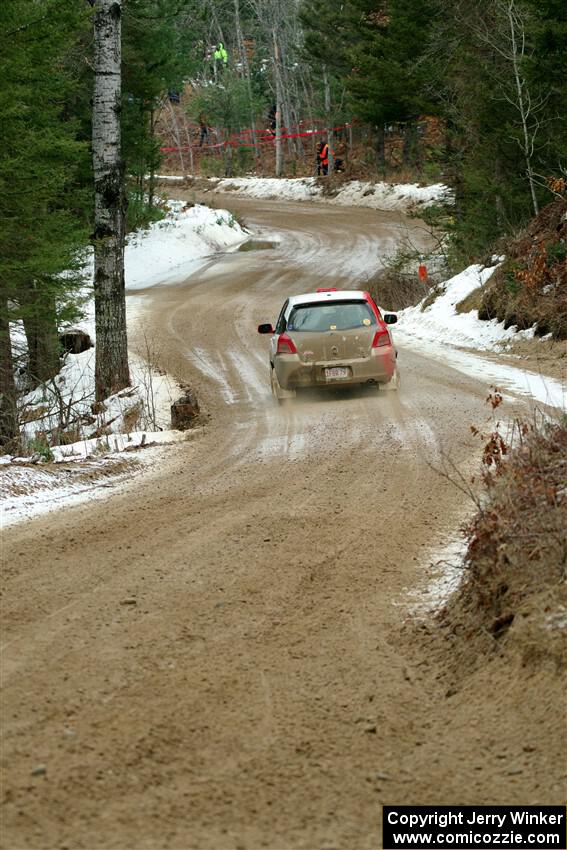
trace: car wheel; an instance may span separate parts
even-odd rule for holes
[[[391,379],[387,382],[383,384],[380,384],[380,389],[388,391],[397,391],[400,387],[400,375],[397,365]]]
[[[295,390],[286,390],[281,387],[274,367],[271,367],[270,372],[271,389],[274,397],[281,405],[286,399],[294,398],[296,394]]]

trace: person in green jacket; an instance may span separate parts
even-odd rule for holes
[[[228,61],[228,55],[223,43],[219,42],[215,51],[213,57],[215,64],[219,69],[223,69],[227,67]]]

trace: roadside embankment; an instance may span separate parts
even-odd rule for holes
[[[428,697],[419,721],[424,732],[418,749],[398,754],[399,763],[412,759],[411,801],[418,805],[437,804],[440,789],[430,778],[436,767],[448,771],[453,797],[472,805],[508,799],[523,803],[561,804],[565,798],[565,698],[567,679],[567,486],[567,423],[565,419],[534,427],[517,423],[514,448],[500,436],[499,428],[485,438],[482,491],[476,514],[466,529],[468,540],[461,583],[433,618],[411,618],[406,627],[405,652],[417,684]]]
[[[544,208],[540,213],[520,235],[505,246],[506,260],[495,273],[482,292],[479,316],[486,319],[497,318],[508,327],[514,325],[521,329],[535,327],[538,336],[550,334],[556,340],[567,340],[567,198],[560,198]]]
[[[515,422],[511,440],[504,438],[498,428],[486,437],[483,455],[483,497],[468,530],[465,579],[459,591],[444,610],[443,619],[453,632],[465,636],[468,664],[459,663],[462,670],[482,656],[519,654],[522,666],[545,663],[565,670],[567,663],[567,460],[567,420],[542,423]]]

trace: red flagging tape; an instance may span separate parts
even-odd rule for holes
[[[242,141],[242,136],[246,134],[251,134],[252,130],[247,130],[242,132],[239,136],[234,136],[224,142],[199,146],[194,146],[186,145],[178,147],[160,147],[161,153],[185,152],[191,150],[195,153],[202,153],[216,149],[231,147],[255,147],[254,143]],[[289,139],[311,137],[325,134],[330,131],[326,129],[310,130],[299,132],[282,132],[280,140],[285,141]],[[274,145],[276,140],[275,133],[274,135],[263,133],[257,136],[256,146],[263,146]],[[335,132],[351,127],[350,123],[331,128],[331,132]]]

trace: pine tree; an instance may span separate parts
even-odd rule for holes
[[[526,74],[529,85],[545,96],[545,119],[540,129],[540,139],[535,151],[535,167],[541,180],[544,176],[567,177],[567,111],[565,107],[567,100],[567,5],[561,0],[526,0],[526,8],[530,15],[529,22],[530,34],[533,46],[533,54],[526,63]]]
[[[32,382],[49,379],[59,369],[58,321],[71,300],[80,278],[70,272],[79,270],[79,252],[86,238],[85,221],[80,212],[83,202],[78,175],[87,157],[87,147],[77,140],[77,126],[65,110],[75,83],[65,60],[85,22],[82,12],[72,0],[44,0],[31,4],[25,0],[6,0],[0,6],[0,110],[2,117],[0,124],[0,264],[2,360],[1,418],[3,437],[16,438],[15,391],[8,334],[11,321],[23,319],[28,343],[28,373]]]
[[[184,79],[196,67],[188,42],[193,34],[191,28],[180,23],[187,11],[189,0],[125,0],[122,26],[122,153],[128,175],[134,182],[136,188],[134,209],[142,221],[146,213],[152,216],[153,198],[153,177],[161,162],[160,143],[154,133],[156,112],[168,106],[167,93],[171,90],[181,91]],[[136,215],[129,215],[129,226],[135,226],[138,220]],[[146,198],[146,185],[150,194]]]
[[[430,65],[427,49],[433,18],[432,0],[391,0],[377,4],[371,0],[350,0],[358,18],[358,37],[353,40],[351,56],[353,70],[346,82],[354,108],[359,117],[377,127],[379,131],[379,145],[382,141],[384,124],[406,123],[405,160],[412,165],[417,165],[417,118],[424,112],[432,112],[435,108],[434,99],[429,92]]]

